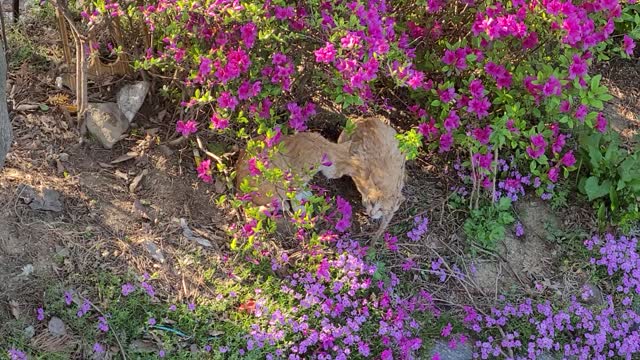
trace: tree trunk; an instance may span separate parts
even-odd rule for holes
[[[9,117],[7,105],[6,82],[7,84],[7,65],[4,48],[2,42],[0,42],[0,170],[3,166],[12,141],[11,123]]]

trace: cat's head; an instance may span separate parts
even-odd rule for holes
[[[402,193],[405,177],[403,164],[399,168],[382,175],[379,171],[372,172],[364,176],[354,176],[353,179],[362,197],[362,203],[368,216],[372,219],[376,220],[388,218],[389,219],[393,216],[405,199]]]

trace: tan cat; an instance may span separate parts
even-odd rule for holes
[[[362,201],[368,215],[373,219],[381,219],[380,228],[375,236],[380,237],[386,229],[398,208],[405,199],[402,194],[405,178],[405,155],[399,150],[399,143],[396,137],[396,131],[386,123],[383,117],[376,116],[373,117],[351,119],[356,128],[349,132],[345,129],[337,140],[339,144],[350,144],[349,148],[350,160],[350,175],[362,197]]]
[[[304,132],[282,137],[282,150],[275,153],[271,160],[274,167],[280,168],[285,172],[290,170],[291,174],[299,178],[302,184],[307,184],[319,170],[326,177],[332,179],[339,178],[349,173],[349,164],[350,160],[348,150],[351,143],[336,144],[326,139],[317,133]],[[250,197],[254,205],[263,206],[269,205],[275,195],[281,202],[287,201],[287,190],[280,184],[264,181]],[[236,167],[236,188],[240,190],[240,185],[245,178],[249,176],[249,183],[252,187],[256,187],[255,178],[250,177],[249,164],[249,159],[244,151],[241,151]]]

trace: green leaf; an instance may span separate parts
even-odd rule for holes
[[[616,191],[615,187],[611,186],[609,191],[609,195],[611,202],[611,210],[614,211],[619,207],[619,203],[618,194]]]
[[[595,176],[591,176],[586,180],[585,185],[585,191],[588,198],[590,202],[594,200],[608,195],[612,184],[609,180],[605,180],[602,184],[599,184],[599,179]]]
[[[499,201],[497,207],[498,210],[501,211],[506,211],[510,209],[511,205],[511,199],[507,197],[502,197]]]

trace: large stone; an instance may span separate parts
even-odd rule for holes
[[[27,204],[34,210],[50,211],[55,212],[61,212],[63,209],[63,205],[61,199],[61,195],[58,191],[48,188],[44,189],[42,195],[38,194],[36,190],[30,186],[26,185],[21,185],[18,189],[19,198],[23,200]]]
[[[142,81],[126,85],[120,89],[117,95],[117,104],[129,123],[131,122],[143,104],[147,93],[150,87],[150,83],[146,81]]]
[[[107,149],[111,149],[115,143],[119,141],[127,130],[129,126],[129,122],[116,103],[90,103],[86,113],[86,122],[88,131],[95,136],[102,145]]]
[[[57,337],[61,337],[67,335],[66,326],[64,323],[60,318],[54,317],[52,318],[51,318],[48,324],[48,331],[52,336]]]

